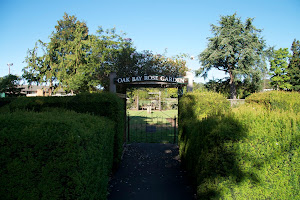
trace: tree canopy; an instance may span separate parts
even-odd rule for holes
[[[146,51],[138,52],[135,48],[131,39],[125,37],[125,34],[118,34],[115,28],[106,30],[99,27],[96,35],[90,34],[88,28],[85,23],[80,21],[74,16],[69,16],[66,12],[61,21],[60,19],[55,27],[55,31],[51,34],[49,43],[38,41],[33,49],[29,50],[25,61],[27,65],[23,70],[23,76],[29,83],[48,84],[54,89],[62,88],[68,91],[78,93],[78,92],[95,90],[100,86],[108,90],[109,78],[109,72],[116,72],[118,76],[139,75],[153,74],[158,75],[165,74],[163,75],[183,76],[187,68],[183,57],[179,56],[172,58],[155,54],[150,51]]]
[[[20,96],[21,94],[21,89],[23,88],[18,87],[19,85],[20,79],[21,78],[15,75],[10,74],[1,78],[0,79],[0,93],[4,93],[9,97],[13,97]]]
[[[291,89],[296,91],[300,91],[300,44],[299,40],[297,40],[295,39],[292,44],[291,50],[292,52],[292,56],[291,56],[289,65],[287,70],[289,78],[289,82],[291,85]]]
[[[249,18],[243,23],[240,18],[234,14],[227,16],[221,16],[219,23],[219,25],[211,25],[211,30],[214,36],[207,39],[209,40],[208,47],[198,56],[202,66],[196,73],[196,75],[202,75],[203,77],[207,77],[207,73],[213,68],[223,71],[227,74],[229,74],[230,96],[233,100],[237,97],[236,82],[239,80],[246,79],[255,84],[258,89],[266,69],[266,64],[265,62],[267,53],[266,46],[264,39],[260,36],[261,30],[256,28],[253,24],[253,18]]]
[[[273,52],[275,53],[274,54],[273,57],[270,61],[270,70],[271,80],[271,84],[274,88],[278,90],[281,89],[290,89],[291,87],[290,83],[289,82],[290,78],[287,73],[288,63],[288,62],[290,55],[288,48],[281,48]]]

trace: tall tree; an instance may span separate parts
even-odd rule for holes
[[[253,24],[253,18],[248,18],[244,23],[234,14],[227,16],[221,16],[218,27],[217,25],[211,25],[213,36],[214,37],[208,38],[209,42],[208,47],[198,56],[202,67],[195,74],[207,77],[207,72],[213,68],[223,71],[227,74],[229,74],[230,98],[235,99],[237,95],[236,82],[242,79],[247,78],[253,81],[257,80],[256,76],[258,75],[262,76],[262,72],[266,69],[265,57],[266,59],[266,47],[265,42],[262,37],[260,37],[261,30],[256,28]]]
[[[49,43],[43,43],[42,41],[38,41],[34,49],[29,51],[25,61],[26,61],[27,65],[23,70],[23,76],[28,82],[47,83],[51,86],[55,83],[56,88],[63,88],[70,91],[79,91],[83,88],[89,87],[85,79],[84,73],[86,72],[87,62],[87,58],[90,51],[88,29],[85,23],[78,21],[75,16],[70,16],[65,13],[62,20],[58,20],[58,24],[55,28],[56,32],[52,33]],[[38,52],[41,48],[43,52]]]
[[[74,16],[70,16],[65,13],[62,20],[59,20],[57,26],[55,26],[56,32],[52,33],[51,40],[48,46],[49,48],[49,62],[53,61],[52,65],[55,69],[55,74],[57,78],[60,82],[61,86],[65,87],[72,91],[79,91],[83,88],[88,87],[88,83],[85,79],[84,73],[86,73],[87,63],[87,58],[90,52],[89,41],[88,28],[85,23],[80,21]]]
[[[183,75],[187,69],[186,64],[182,56],[178,56],[173,58],[168,58],[164,56],[155,55],[149,51],[137,52],[130,38],[125,38],[125,34],[118,34],[115,28],[104,31],[101,26],[95,35],[88,34],[88,29],[85,23],[78,21],[75,16],[70,16],[65,13],[62,20],[59,20],[54,32],[52,33],[49,44],[38,41],[33,49],[29,51],[25,61],[27,65],[23,70],[23,77],[29,82],[46,83],[57,89],[62,88],[76,93],[84,91],[91,91],[100,86],[107,90],[109,82],[109,72],[116,72],[118,76],[123,76],[152,74],[161,75],[159,74],[170,75]]]
[[[293,54],[292,55],[288,68],[288,75],[290,78],[289,82],[291,85],[291,89],[296,91],[300,91],[300,44],[299,40],[297,40],[295,39],[292,44],[291,50]]]
[[[22,95],[21,94],[21,89],[23,88],[18,87],[19,85],[20,79],[21,81],[20,77],[19,77],[15,75],[10,74],[1,78],[0,79],[0,93],[4,93],[9,97],[13,97]]]
[[[57,57],[51,57],[51,55],[49,55],[49,48],[47,44],[39,40],[40,41],[36,42],[35,46],[32,50],[28,50],[27,55],[25,59],[27,66],[23,68],[23,73],[22,77],[30,84],[34,83],[41,84],[45,83],[45,84],[49,83],[50,85],[50,95],[52,94],[53,84],[57,80],[54,67],[55,66],[53,60]]]
[[[93,36],[91,57],[89,55],[89,62],[94,66],[92,75],[91,79],[101,85],[104,89],[108,90],[109,80],[109,76],[110,72],[117,72],[119,75],[126,72],[129,73],[134,69],[135,61],[129,56],[137,50],[133,47],[132,40],[128,38],[125,38],[125,34],[118,34],[115,28],[104,30],[100,27],[99,28],[96,35],[97,36]]]
[[[287,47],[283,49],[281,48],[275,51],[273,57],[270,62],[270,70],[271,80],[271,84],[274,88],[278,90],[281,89],[290,89],[291,87],[290,83],[289,82],[290,78],[287,73],[288,63],[288,62],[290,55],[290,54]]]

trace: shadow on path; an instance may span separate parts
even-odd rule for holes
[[[187,200],[191,199],[195,199],[195,193],[190,185],[188,185],[186,172],[181,170],[180,166],[180,162],[178,154],[178,146],[173,144],[141,143],[134,143],[127,146],[120,167],[112,178],[110,182],[108,200],[114,200],[141,199],[145,200],[149,199],[162,200],[169,200],[183,199]]]

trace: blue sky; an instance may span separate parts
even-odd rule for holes
[[[249,17],[254,18],[254,25],[258,28],[263,29],[262,35],[268,45],[277,48],[290,48],[294,38],[300,40],[300,0],[253,0],[249,1],[235,0],[212,0],[208,1],[194,0],[153,0],[149,1],[137,0],[79,0],[11,0],[0,0],[0,77],[7,75],[8,71],[7,63],[13,63],[11,74],[22,75],[22,68],[26,66],[24,62],[28,50],[33,48],[38,39],[48,43],[50,34],[54,31],[58,20],[62,19],[64,12],[76,16],[78,20],[86,22],[91,34],[95,34],[99,25],[105,29],[116,27],[117,31],[123,31],[131,38],[139,51],[148,50],[162,54],[167,48],[167,56],[172,56],[184,53],[195,56],[199,55],[207,46],[207,37],[211,37],[210,24],[217,24],[220,16],[236,13],[243,21]],[[194,71],[201,66],[197,60],[188,60],[188,67]],[[209,73],[208,79],[225,77],[223,74],[215,70]],[[196,82],[204,82],[203,78],[197,78]]]

